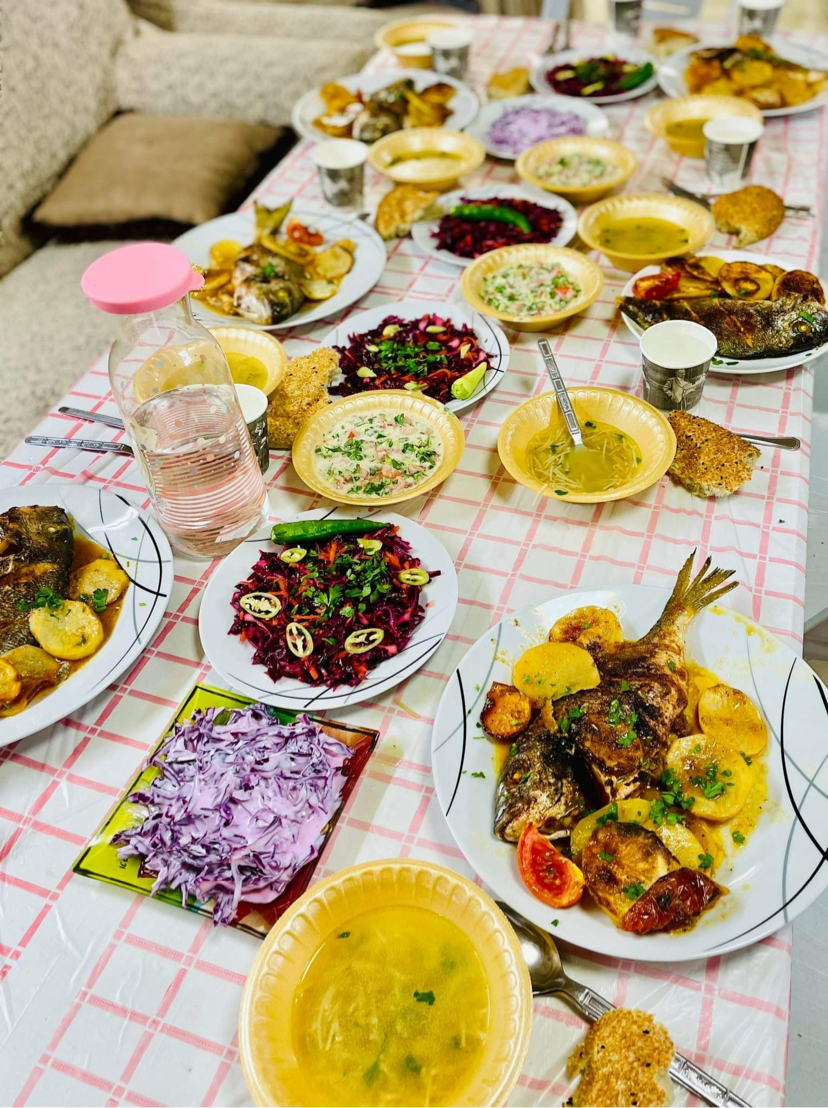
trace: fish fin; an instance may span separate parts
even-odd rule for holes
[[[732,581],[725,584],[735,571],[716,568],[710,570],[712,557],[708,556],[697,575],[690,582],[690,577],[696,552],[695,549],[681,568],[669,604],[678,603],[688,611],[699,612],[710,603],[724,595],[738,585],[738,581]]]

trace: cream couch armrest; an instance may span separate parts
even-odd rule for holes
[[[135,14],[164,29],[180,32],[216,34],[241,34],[261,36],[285,36],[312,41],[322,27],[325,37],[343,42],[370,43],[376,29],[396,16],[396,10],[368,9],[331,4],[271,2],[267,0],[129,0]]]
[[[257,38],[252,36],[170,33],[139,20],[117,54],[116,63],[117,92],[120,109],[159,115],[188,115],[224,117],[277,126],[289,125],[292,107],[299,96],[325,82],[358,71],[371,53],[370,46],[355,45],[324,37],[301,40],[286,38]]]

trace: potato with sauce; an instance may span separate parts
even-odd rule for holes
[[[570,642],[586,647],[592,643],[608,644],[622,642],[624,637],[617,615],[609,609],[592,606],[578,608],[557,620],[549,632],[549,641],[554,642]]]
[[[753,780],[749,768],[741,755],[703,734],[685,736],[675,739],[667,752],[666,765],[686,798],[693,798],[693,815],[704,819],[722,822],[737,814],[744,805],[751,791]]]
[[[528,697],[513,686],[494,681],[487,693],[486,700],[480,718],[484,730],[493,738],[500,741],[510,741],[523,731],[529,724],[532,714],[532,704]]]
[[[597,687],[600,681],[600,675],[591,656],[583,647],[567,642],[548,642],[531,648],[524,653],[514,666],[513,679],[515,686],[532,701],[539,703],[549,699],[555,700],[572,693]]]
[[[32,634],[43,649],[56,658],[71,661],[82,659],[94,653],[103,642],[104,630],[100,620],[86,603],[78,600],[64,600],[59,607],[42,607],[33,609],[29,616],[29,625]]]
[[[72,599],[85,601],[97,609],[110,605],[119,599],[130,582],[127,575],[114,559],[97,558],[76,570],[72,575],[70,582],[70,595]],[[93,603],[96,598],[99,603]]]
[[[753,757],[762,753],[767,743],[767,727],[755,704],[742,691],[723,684],[718,684],[704,691],[699,698],[698,707],[699,724],[703,733],[727,748]]]

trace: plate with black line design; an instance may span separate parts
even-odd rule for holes
[[[737,747],[747,743],[741,730],[736,745],[701,770],[702,776],[682,794],[659,775],[650,781],[640,768],[628,792],[616,783],[599,797],[595,786],[604,770],[590,755],[588,734],[571,723],[581,709],[573,708],[563,729],[557,718],[572,696],[550,702],[559,733],[541,728],[540,748],[548,759],[570,757],[574,781],[585,802],[560,819],[563,808],[542,828],[552,841],[585,864],[585,845],[597,830],[589,811],[617,797],[615,812],[603,808],[603,828],[635,822],[663,843],[677,825],[698,861],[675,843],[663,854],[668,869],[711,876],[728,891],[703,912],[693,928],[636,934],[623,929],[590,895],[596,887],[589,879],[583,897],[569,908],[553,907],[534,896],[520,876],[515,841],[503,841],[494,833],[496,789],[509,787],[508,774],[528,751],[519,733],[495,743],[479,723],[493,681],[509,686],[522,678],[512,667],[529,648],[547,642],[552,625],[578,608],[593,607],[613,612],[627,641],[643,638],[658,620],[671,594],[666,589],[635,585],[570,592],[509,615],[472,646],[448,682],[433,727],[432,770],[440,807],[465,858],[496,895],[546,930],[555,920],[555,936],[600,954],[653,962],[685,961],[731,952],[764,938],[795,918],[828,887],[828,690],[807,664],[778,638],[736,610],[714,601],[689,624],[684,655],[691,706],[696,694],[719,683],[740,691],[753,703],[766,727],[767,744],[752,756]],[[555,808],[527,807],[554,784],[567,789],[568,775],[557,768],[546,778],[536,762],[517,778],[519,810],[542,818]],[[619,730],[618,754],[646,729],[649,709],[631,678],[619,686],[629,691],[638,715],[628,731],[626,715]],[[727,805],[746,783],[744,804],[728,819],[701,818],[680,800],[698,791],[709,814],[720,802]],[[705,759],[714,729],[710,714],[699,716],[694,706],[687,727],[692,750]],[[670,733],[661,752],[668,770],[683,741]],[[632,905],[654,881],[644,886],[617,884]],[[597,839],[592,851],[614,871],[615,857],[605,849],[598,855]],[[599,648],[595,656],[602,683],[607,679]],[[499,830],[514,833],[516,825],[503,823],[501,807]],[[516,730],[520,725],[516,702],[510,706]],[[536,707],[525,738],[540,717]],[[732,594],[746,609],[744,591]],[[702,704],[716,706],[720,691]],[[632,812],[632,799],[648,811]],[[623,920],[626,901],[619,896]]]
[[[0,490],[0,654],[3,660],[0,711],[0,746],[31,735],[72,714],[102,692],[123,674],[148,646],[164,614],[173,582],[173,558],[169,543],[153,517],[120,494],[80,484],[32,484]],[[80,593],[77,574],[93,562],[118,563],[109,573],[110,595],[102,588]],[[52,616],[60,634],[48,626]]]
[[[459,599],[454,562],[440,542],[422,526],[403,516],[380,509],[320,508],[280,522],[280,526],[305,526],[283,542],[273,543],[270,523],[223,560],[211,577],[199,610],[199,629],[204,650],[213,668],[234,688],[262,702],[286,709],[318,711],[339,708],[379,697],[417,671],[441,644],[450,626]]]

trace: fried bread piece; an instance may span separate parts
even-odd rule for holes
[[[644,1108],[669,1104],[672,1100],[668,1071],[675,1054],[675,1047],[666,1029],[654,1021],[652,1015],[641,1010],[620,1008],[608,1012],[593,1024],[568,1061],[569,1077],[582,1076],[571,1103],[577,1108],[608,1106],[633,1106]]]
[[[664,27],[660,26],[653,28],[650,43],[650,52],[658,58],[663,59],[699,40],[697,36],[671,27]]]
[[[761,455],[759,449],[732,432],[710,421],[683,411],[673,411],[668,417],[677,439],[676,453],[669,471],[670,476],[694,495],[704,498],[730,496],[750,479],[754,466]]]
[[[377,231],[384,240],[403,237],[408,234],[414,222],[435,217],[440,213],[436,203],[439,196],[438,192],[419,189],[412,185],[401,185],[394,188],[383,197],[378,206],[375,223]]]
[[[748,185],[736,191],[719,196],[712,204],[712,210],[719,232],[738,234],[737,246],[742,247],[763,239],[774,233],[783,221],[785,213],[784,203],[780,197],[771,190],[761,185]]]
[[[290,449],[297,433],[309,417],[329,405],[328,386],[338,369],[338,355],[330,348],[321,347],[308,355],[290,360],[280,383],[270,396],[268,408],[268,442],[272,449]]]

